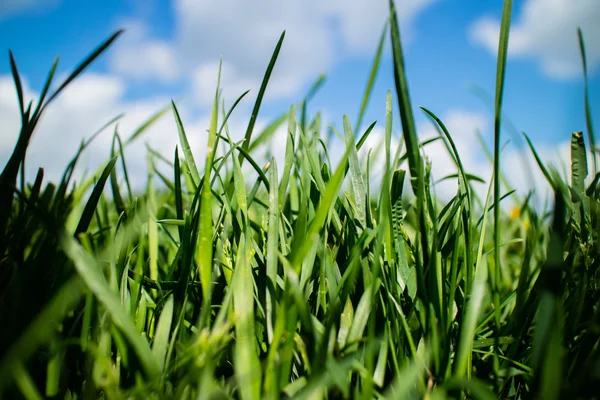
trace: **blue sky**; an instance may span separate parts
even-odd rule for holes
[[[201,155],[208,110],[216,82],[216,65],[222,55],[224,97],[230,103],[247,88],[252,90],[232,122],[232,131],[242,131],[269,57],[282,29],[287,29],[286,39],[261,116],[262,125],[300,99],[320,73],[325,73],[328,81],[311,104],[311,111],[322,110],[328,123],[340,127],[343,112],[355,120],[376,45],[387,14],[386,1],[354,0],[342,2],[307,0],[287,1],[263,0],[250,3],[242,0],[206,1],[178,0],[169,1],[141,0],[86,2],[71,0],[6,0],[0,7],[0,50],[12,49],[31,96],[35,97],[55,56],[60,55],[63,74],[116,29],[126,27],[126,33],[88,72],[48,115],[34,138],[30,155],[32,168],[42,165],[52,174],[60,172],[82,138],[89,135],[121,110],[127,113],[120,127],[125,131],[174,98],[179,98],[185,121]],[[521,0],[514,3],[504,111],[519,131],[525,131],[548,160],[555,161],[564,154],[571,130],[585,130],[581,68],[575,29],[580,25],[587,40],[592,108],[593,116],[600,115],[600,4],[596,0]],[[413,105],[423,105],[445,119],[473,172],[489,173],[488,166],[477,145],[476,129],[491,143],[493,123],[490,106],[474,93],[475,86],[493,95],[495,80],[497,33],[503,1],[447,0],[399,0],[398,5]],[[19,126],[14,115],[14,92],[9,83],[9,65],[7,56],[0,64],[0,115],[10,132],[0,143],[0,161],[7,159]],[[388,41],[374,93],[364,124],[377,120],[382,127],[387,89],[394,89]],[[146,138],[149,144],[171,156],[177,137],[170,114]],[[515,162],[523,152],[517,137],[506,152],[507,173],[518,188],[528,185]],[[439,176],[451,173],[452,166],[436,146],[427,151]],[[106,158],[111,134],[97,144],[88,161],[92,164]],[[421,138],[434,134],[421,111],[415,109]],[[145,165],[141,143],[129,158],[141,175]],[[513,139],[512,133],[505,129],[503,140]]]

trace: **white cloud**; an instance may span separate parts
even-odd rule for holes
[[[0,3],[0,20],[20,13],[29,12],[38,12],[57,6],[61,0],[2,0]]]
[[[451,135],[466,173],[474,174],[486,180],[490,178],[487,173],[488,166],[477,141],[476,131],[486,132],[490,125],[490,120],[486,115],[455,109],[450,110],[439,116]],[[448,175],[456,174],[458,170],[445,145],[440,139],[429,144],[422,149],[422,153],[432,162],[432,178],[435,183]],[[446,200],[455,195],[457,190],[457,179],[453,178],[437,183],[435,187],[436,194]],[[439,136],[438,130],[428,121],[418,126],[420,140],[428,139]],[[475,184],[477,188],[485,192],[485,185]]]
[[[181,73],[177,59],[177,55],[172,45],[165,40],[147,39],[148,29],[141,21],[127,21],[125,24],[126,32],[110,51],[110,63],[112,70],[129,78],[137,80],[147,80],[156,79],[166,82],[172,82],[178,79]]]
[[[519,13],[514,19],[509,38],[509,56],[517,58],[529,58],[538,63],[545,74],[557,78],[571,78],[581,75],[581,63],[576,28],[580,27],[586,40],[586,50],[588,61],[588,67],[591,72],[597,70],[600,63],[600,41],[596,40],[600,35],[600,3],[596,0],[526,0]],[[488,49],[493,54],[497,53],[500,24],[499,20],[486,15],[477,21],[471,26],[469,34],[472,40]]]
[[[388,1],[383,0],[379,1],[354,0],[343,2],[317,2],[316,8],[321,10],[325,16],[337,22],[342,40],[345,46],[353,51],[366,52],[372,51],[375,47],[383,26],[389,14],[389,8]],[[412,21],[424,10],[438,0],[395,0],[399,22],[402,26],[402,32],[403,40],[412,36]]]
[[[41,119],[31,140],[27,155],[27,172],[30,179],[40,166],[44,168],[47,179],[57,181],[70,160],[75,154],[82,140],[89,137],[111,119],[121,113],[126,113],[125,117],[119,121],[119,133],[124,140],[148,117],[168,104],[168,99],[143,99],[133,102],[123,101],[125,86],[122,80],[114,76],[100,74],[88,73],[72,83],[49,107]],[[139,181],[145,177],[145,141],[171,159],[177,140],[176,129],[172,115],[167,115],[149,130],[146,136],[135,142],[126,150],[127,163],[132,169],[134,178]],[[14,89],[10,76],[0,76],[0,114],[5,132],[0,143],[0,158],[3,167],[12,152],[20,127],[18,108]],[[79,164],[79,173],[86,169],[93,173],[103,162],[108,161],[114,126],[97,138],[95,142],[84,152]],[[29,98],[35,98],[39,95],[33,92],[25,82],[24,86]]]
[[[127,89],[124,79],[114,75],[87,73],[74,82],[50,105],[40,121],[28,148],[26,165],[28,181],[32,180],[40,166],[45,170],[45,181],[58,181],[68,163],[77,151],[83,139],[87,139],[106,123],[123,112],[125,116],[118,121],[118,130],[122,140],[126,139],[150,116],[170,104],[170,99],[158,97],[128,101],[123,97]],[[126,148],[125,153],[129,176],[134,187],[140,189],[147,185],[147,144],[171,161],[179,139],[173,114],[170,110],[141,137]],[[3,124],[3,134],[0,138],[0,170],[4,166],[13,150],[20,128],[19,110],[12,78],[8,75],[0,75],[0,118]],[[199,115],[193,112],[189,102],[182,101],[177,104],[198,168],[203,169],[208,137],[209,115]],[[99,136],[85,151],[79,161],[75,177],[79,180],[85,170],[92,174],[109,159],[113,134],[115,129],[114,124]],[[248,119],[246,114],[233,113],[228,124],[232,138],[239,141],[244,135]],[[39,94],[32,90],[24,78],[23,83],[26,100],[37,98]],[[258,119],[254,130],[258,133],[266,125],[266,121]],[[172,171],[168,171],[168,176],[172,175]]]
[[[3,125],[3,133],[0,137],[0,160],[7,160],[17,139],[21,125],[20,126],[19,110],[16,92],[12,77],[8,75],[6,76],[0,76],[0,119]],[[33,97],[26,80],[22,80],[25,102]]]
[[[195,98],[203,105],[212,98],[216,82],[216,68],[222,56],[225,67],[222,80],[227,99],[233,99],[249,88],[255,96],[280,34],[285,30],[286,36],[266,93],[266,99],[276,99],[295,95],[320,74],[329,71],[338,60],[350,54],[372,52],[376,44],[388,14],[388,1],[354,0],[343,2],[324,2],[316,0],[292,0],[288,1],[266,0],[259,3],[250,3],[244,0],[225,0],[217,2],[201,2],[190,0],[175,0],[173,5],[175,17],[174,38],[170,41],[157,41],[150,36],[142,21],[126,21],[129,28],[121,45],[117,45],[112,61],[114,71],[136,78],[145,79],[156,78],[173,81],[179,78],[188,79]],[[421,12],[437,0],[397,0],[397,10],[404,34],[409,33],[412,20]]]
[[[206,105],[212,105],[216,91],[219,71],[219,62],[207,63],[203,64],[194,71],[191,78],[193,95],[199,104]],[[221,81],[220,85],[223,89],[221,94],[223,99],[230,103],[237,99],[241,94],[250,88],[255,88],[261,83],[254,81],[247,77],[240,77],[239,73],[235,65],[224,61],[221,68]]]
[[[267,98],[276,98],[294,94],[308,81],[332,66],[335,52],[334,41],[327,25],[321,16],[315,15],[310,5],[299,1],[282,2],[270,0],[255,4],[237,0],[226,0],[222,2],[200,2],[180,0],[175,3],[178,26],[176,45],[181,53],[185,54],[184,65],[195,71],[196,84],[201,73],[212,70],[218,63],[221,55],[229,71],[223,71],[223,89],[232,88],[231,92],[235,97],[250,88],[256,94],[270,58],[281,33],[286,29],[286,36],[266,94]],[[211,73],[208,85],[214,81],[216,74]],[[214,92],[214,85],[209,92]]]
[[[486,115],[473,113],[463,110],[450,110],[441,116],[456,146],[466,173],[473,174],[485,180],[485,184],[474,182],[474,188],[477,196],[484,201],[493,171],[491,163],[485,156],[476,136],[477,130],[485,137],[492,136],[492,118]],[[518,198],[524,199],[530,190],[534,191],[530,204],[540,210],[549,199],[552,204],[551,188],[528,146],[519,148],[510,143],[501,152],[501,169],[508,187],[502,185],[501,193],[505,193],[516,188]],[[570,137],[562,141],[556,142],[534,141],[535,149],[545,166],[555,168],[566,181],[570,183],[570,175],[565,175],[570,168]],[[423,153],[432,161],[432,177],[434,181],[448,175],[457,173],[457,169],[441,140],[424,147]],[[448,200],[457,193],[457,178],[437,183],[435,187],[436,194],[443,200]],[[432,127],[418,126],[421,140],[438,135]],[[593,160],[588,152],[588,170],[593,171]],[[589,173],[586,182],[591,183],[593,176]],[[508,198],[504,205],[511,205],[513,200]]]

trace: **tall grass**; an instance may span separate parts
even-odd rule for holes
[[[37,105],[25,105],[18,69],[11,53],[10,59],[23,124],[15,149],[0,177],[0,318],[0,398],[238,398],[243,399],[312,398],[585,398],[595,396],[600,379],[600,299],[598,269],[600,262],[600,173],[586,186],[588,156],[582,132],[572,133],[570,177],[565,177],[543,163],[526,135],[531,150],[554,193],[554,212],[537,212],[526,197],[516,213],[507,214],[501,203],[511,192],[501,193],[500,132],[511,1],[504,4],[496,82],[494,168],[491,177],[478,177],[465,170],[449,130],[432,110],[422,109],[434,122],[456,166],[457,194],[445,205],[431,194],[431,164],[422,156],[414,119],[394,1],[390,1],[390,21],[384,28],[355,124],[343,116],[344,154],[337,165],[331,165],[319,117],[309,118],[306,105],[324,81],[320,77],[305,99],[285,113],[261,132],[255,132],[255,122],[284,38],[282,33],[269,63],[243,140],[234,142],[226,122],[245,93],[226,111],[216,87],[203,163],[195,162],[176,103],[156,114],[124,140],[115,130],[110,159],[90,179],[75,185],[71,179],[79,157],[97,135],[83,143],[58,184],[45,183],[41,168],[33,183],[18,182],[28,143],[46,106],[117,38],[119,31],[90,54],[52,95],[47,96],[58,63],[54,63]],[[377,193],[371,191],[369,168],[365,170],[357,155],[375,125],[360,130],[388,34],[392,45],[397,110],[391,92],[387,93],[384,148],[385,168]],[[171,162],[149,151],[147,190],[133,194],[122,150],[169,109],[177,123],[180,145]],[[283,123],[288,125],[283,165],[272,159],[261,167],[256,152]],[[579,33],[585,77],[586,121],[594,167],[597,160],[589,105],[583,36]],[[489,182],[487,196],[481,200],[472,188],[472,180]],[[392,149],[392,129],[400,122],[404,139]],[[245,162],[259,178],[250,185],[242,169]],[[170,165],[172,177],[158,172],[156,164]],[[408,172],[400,168],[407,159]]]

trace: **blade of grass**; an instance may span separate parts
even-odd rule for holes
[[[356,145],[356,150],[359,151],[362,147],[368,138],[376,124],[376,122],[373,122],[365,131],[361,137],[359,139]]]
[[[492,292],[494,307],[496,311],[494,321],[494,333],[496,338],[500,338],[500,294],[499,292],[501,264],[499,246],[501,230],[500,217],[501,210],[500,207],[500,148],[502,105],[504,90],[504,83],[506,71],[506,62],[507,58],[512,9],[512,0],[505,0],[504,3],[500,31],[500,36],[498,46],[498,55],[496,76],[496,80],[494,130],[494,165],[493,169],[494,195],[494,267],[495,275],[493,278]],[[497,388],[499,369],[499,360],[496,354],[500,351],[498,342],[494,347],[494,368],[495,380],[494,384]]]
[[[23,364],[20,362],[16,363],[12,372],[17,385],[22,394],[25,399],[30,400],[42,400],[43,398],[39,392],[31,376]]]
[[[592,154],[594,170],[594,174],[598,173],[597,157],[595,156],[596,148],[593,125],[589,97],[589,85],[588,80],[587,61],[584,40],[581,28],[578,28],[578,40],[582,62],[584,82],[584,104],[586,120],[586,128],[587,126],[589,144]]]
[[[571,139],[571,184],[578,194],[583,195],[585,191],[585,180],[588,173],[586,151],[582,132],[573,132]]]
[[[93,51],[81,62],[57,89],[48,99],[47,101],[42,107],[39,114],[41,114],[42,110],[49,104],[75,79],[96,59],[103,53],[107,50],[110,45],[123,33],[123,30],[118,30],[102,43]]]
[[[275,316],[276,287],[278,263],[277,253],[279,240],[279,198],[277,166],[275,158],[272,158],[269,174],[270,179],[269,206],[268,220],[266,273],[268,281],[266,287],[266,311],[267,331],[269,343],[273,340],[273,320]]]
[[[491,390],[482,382],[478,380],[473,379],[469,379],[457,378],[451,377],[446,384],[447,387],[451,389],[459,389],[464,390],[470,392],[474,399],[483,400],[496,400],[497,398]]]
[[[158,280],[158,265],[159,243],[158,235],[157,212],[156,198],[154,186],[154,166],[153,159],[149,153],[147,156],[147,172],[148,176],[146,185],[147,207],[147,224],[146,228],[147,236],[148,264],[148,269],[151,280]],[[155,290],[151,294],[156,295]]]
[[[385,42],[386,34],[387,34],[388,22],[384,26],[372,64],[371,70],[364,93],[362,102],[359,111],[354,131],[354,135],[357,136],[366,110],[370,99],[376,78],[379,70],[379,66]]]
[[[173,101],[171,103],[178,130],[180,142],[185,158],[185,162],[187,166],[193,182],[196,188],[200,185],[200,176],[187,137],[185,130],[175,103]]]
[[[346,115],[344,115],[343,122],[346,146],[348,155],[349,170],[351,181],[351,185],[353,192],[353,199],[356,206],[356,217],[362,227],[357,227],[360,233],[362,230],[367,228],[366,213],[367,201],[365,184],[361,172],[353,134],[349,119]]]
[[[530,149],[538,165],[544,176],[548,182],[554,188],[554,184],[549,172],[548,171],[540,157],[534,147],[529,137],[528,137],[524,132],[522,133],[525,138]]]
[[[84,286],[82,281],[77,277],[72,277],[60,288],[55,295],[42,310],[33,320],[21,335],[9,348],[0,361],[0,396],[1,398],[11,383],[12,373],[19,364],[27,361],[39,347],[49,342],[54,336],[57,326],[76,305],[82,297],[84,292]]]
[[[117,157],[114,157],[106,166],[100,178],[96,184],[87,202],[75,231],[75,237],[77,237],[81,234],[86,232],[92,220],[95,211],[103,191],[105,184],[109,177],[117,161]]]
[[[398,22],[396,8],[394,1],[390,0],[389,3],[391,23],[391,34],[394,77],[398,104],[400,113],[403,136],[406,143],[411,183],[414,192],[419,199],[421,197],[418,191],[418,183],[419,169],[422,162],[419,152],[419,144],[410,100],[408,84],[406,76],[404,56],[400,36],[400,28]]]
[[[24,103],[24,97],[22,84],[20,76],[12,51],[9,50],[9,55],[11,71],[15,85],[15,89],[16,89],[19,107],[20,112],[21,116],[25,116]]]
[[[301,266],[302,262],[313,245],[313,241],[317,238],[326,221],[330,214],[330,211],[334,203],[344,178],[350,149],[347,148],[334,174],[328,183],[322,195],[314,217],[309,226],[306,236],[304,237],[294,236],[294,242],[301,242],[300,244],[292,245],[293,252],[290,256],[291,264],[298,270]]]
[[[486,233],[489,210],[488,206],[493,186],[492,181],[487,192],[482,219],[482,226],[480,234],[476,260],[475,261],[474,282],[471,286],[471,292],[465,302],[465,317],[460,328],[460,337],[456,357],[454,363],[454,376],[458,378],[466,377],[471,378],[471,367],[470,363],[474,336],[478,318],[481,309],[483,297],[485,293],[485,284],[487,272],[486,266],[482,265],[483,261],[483,250]]]
[[[162,117],[167,113],[171,106],[166,106],[160,110],[152,115],[139,126],[124,142],[124,146],[128,146],[131,143],[137,139],[144,133]]]
[[[267,143],[280,126],[286,121],[288,117],[288,113],[286,112],[274,120],[255,138],[251,144],[248,149],[248,153],[250,153],[258,147],[263,144]]]
[[[255,347],[254,306],[253,280],[247,245],[246,236],[242,232],[240,240],[232,287],[233,291],[235,314],[236,319],[235,326],[236,339],[234,360],[235,374],[239,387],[239,394],[242,399],[260,399],[261,379],[261,369]]]
[[[111,189],[113,194],[113,199],[116,210],[119,215],[125,211],[125,205],[119,189],[118,180],[117,176],[116,169],[113,169],[110,178]],[[116,127],[112,142],[111,149],[111,158],[117,158],[116,152],[117,152],[115,148],[117,143],[118,133],[118,127]],[[119,155],[123,155],[121,151]]]
[[[250,119],[244,138],[244,142],[242,143],[242,147],[244,150],[248,150],[250,145],[253,131],[263,98],[271,75],[278,57],[286,32],[283,31],[278,41],[264,75],[253,110],[252,111]],[[241,154],[238,159],[241,165],[244,162]]]
[[[82,248],[80,244],[64,232],[60,237],[61,246],[74,265],[79,276],[96,297],[104,306],[107,312],[111,315],[113,323],[120,328],[137,355],[142,366],[149,379],[157,378],[160,374],[160,368],[153,355],[150,348],[144,338],[140,336],[134,323],[130,318],[127,312],[121,307],[119,298],[111,289],[105,279],[96,260]]]
[[[173,318],[173,308],[174,304],[172,296],[169,296],[166,300],[162,311],[160,315],[154,337],[153,339],[152,350],[153,355],[161,371],[164,371],[164,369],[169,341],[169,337]]]
[[[203,302],[204,300],[201,318],[199,322],[199,329],[209,323],[211,303],[212,291],[213,248],[212,243],[213,230],[212,211],[212,199],[210,177],[214,161],[215,142],[217,137],[217,132],[220,83],[221,77],[221,65],[220,63],[216,90],[210,120],[208,141],[203,184],[201,189],[200,204],[199,236],[198,241],[199,253],[197,258],[198,270],[202,286]]]
[[[174,182],[175,202],[176,216],[178,220],[184,220],[183,205],[183,195],[181,183],[181,176],[180,163],[177,145],[175,149],[174,160]],[[178,227],[179,237],[179,241],[183,240],[183,227]]]

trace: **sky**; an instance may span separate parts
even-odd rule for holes
[[[33,137],[27,159],[27,177],[32,181],[37,167],[44,167],[47,178],[57,180],[82,141],[120,113],[125,114],[118,124],[118,132],[125,138],[143,121],[175,98],[197,160],[204,160],[209,114],[216,86],[219,61],[223,63],[221,84],[224,101],[229,105],[244,91],[251,90],[230,119],[232,137],[242,138],[261,80],[277,41],[284,29],[286,34],[256,126],[263,127],[302,98],[321,73],[326,75],[325,84],[309,105],[309,113],[321,112],[325,123],[340,129],[344,113],[355,123],[378,41],[388,15],[387,0],[258,0],[251,2],[243,0],[107,0],[100,2],[69,0],[2,0],[0,8],[0,78],[0,117],[3,132],[0,138],[0,164],[6,164],[21,126],[7,50],[14,54],[29,99],[37,97],[55,57],[60,56],[58,78],[63,77],[96,46],[118,29],[126,30],[106,52],[50,106]],[[576,29],[580,27],[586,40],[592,117],[600,115],[600,0],[514,0],[505,89],[502,142],[509,142],[502,155],[503,171],[511,185],[523,194],[533,186],[541,193],[547,186],[524,145],[520,131],[529,135],[543,159],[558,166],[568,161],[570,132],[586,130],[583,102],[583,81]],[[396,0],[406,61],[409,87],[420,139],[431,137],[437,133],[418,105],[435,112],[449,128],[468,172],[489,180],[492,169],[476,136],[479,131],[488,147],[493,144],[493,99],[502,0]],[[172,113],[168,113],[126,152],[126,161],[135,184],[145,183],[147,167],[146,144],[171,159],[179,138]],[[362,128],[378,120],[366,147],[382,142],[386,92],[394,89],[390,42],[387,36],[380,70]],[[110,154],[112,131],[107,131],[86,152],[79,169],[94,171]],[[438,141],[424,149],[437,180],[456,171],[443,146]],[[276,133],[268,149],[280,160],[285,144],[285,127]],[[451,196],[457,189],[454,181],[435,186],[440,196]],[[397,104],[394,96],[394,144],[401,135]],[[343,152],[343,143],[333,144],[333,158]],[[375,176],[382,166],[379,158],[372,161]],[[485,193],[486,185],[479,185],[479,193]]]

